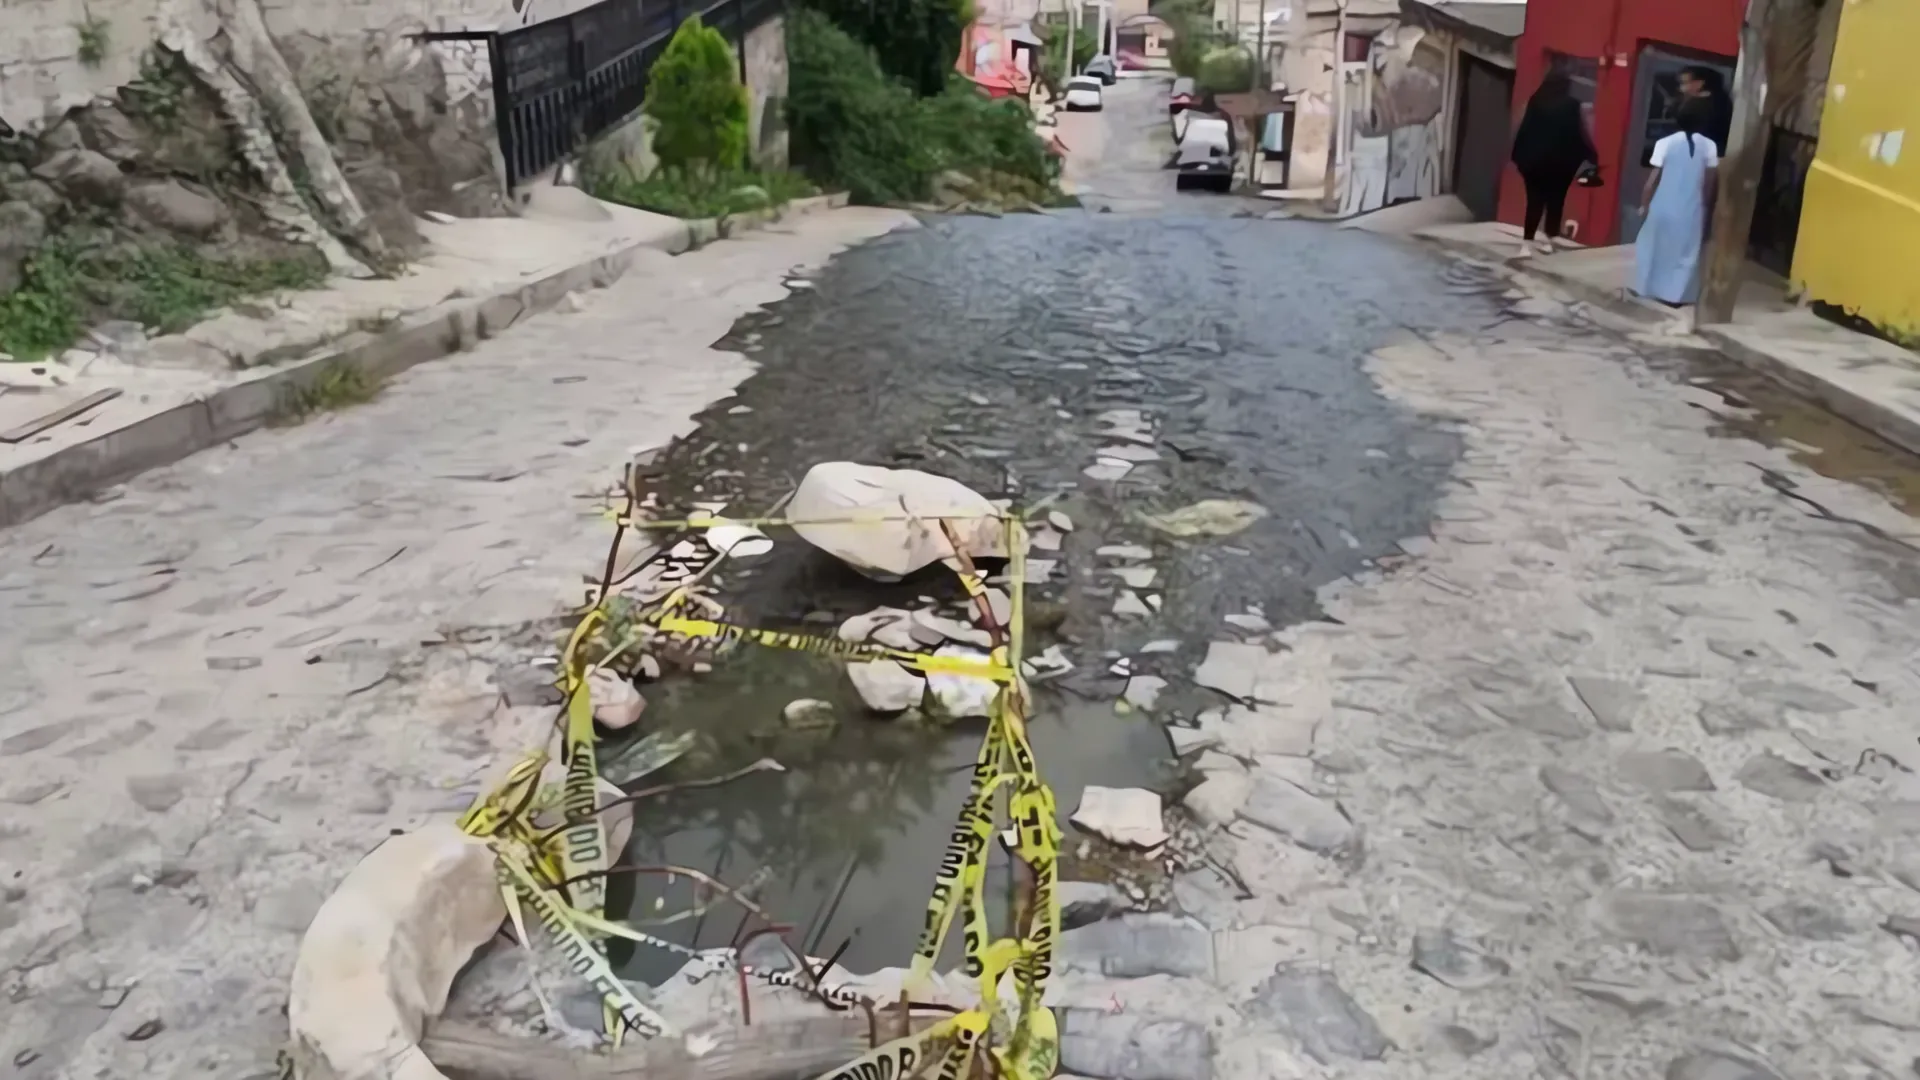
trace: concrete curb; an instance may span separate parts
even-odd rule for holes
[[[1752,345],[1720,327],[1707,327],[1696,331],[1726,357],[1767,377],[1852,423],[1912,453],[1920,454],[1920,420],[1835,381],[1822,378]]]
[[[259,375],[139,419],[0,474],[0,528],[20,524],[52,509],[264,426],[288,392],[311,384],[337,365],[349,365],[383,381],[417,365],[464,351],[555,305],[571,292],[609,286],[627,273],[639,252],[652,248],[675,255],[778,221],[846,206],[844,193],[798,199],[785,206],[719,220],[695,219],[664,239],[649,239],[485,297],[456,299],[406,316],[377,332],[358,331],[333,340],[306,357],[277,367],[256,369]]]

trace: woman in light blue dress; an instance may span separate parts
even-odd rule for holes
[[[1703,133],[1710,118],[1698,99],[1690,99],[1677,110],[1678,131],[1656,142],[1649,162],[1653,168],[1642,195],[1643,224],[1635,241],[1634,292],[1671,305],[1695,304],[1700,289],[1700,259],[1714,198],[1718,153],[1713,140]]]

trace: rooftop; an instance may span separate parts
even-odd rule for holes
[[[1444,20],[1511,40],[1519,38],[1524,30],[1526,15],[1525,0],[1417,0],[1404,0],[1403,8],[1421,8],[1439,16]]]

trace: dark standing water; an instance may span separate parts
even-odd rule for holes
[[[1060,642],[1079,667],[1066,684],[1041,687],[1031,736],[1065,818],[1086,784],[1167,786],[1173,779],[1159,719],[1113,710],[1124,681],[1106,673],[1112,657],[1157,639],[1180,639],[1178,652],[1136,657],[1136,668],[1171,679],[1160,717],[1208,703],[1185,680],[1210,640],[1234,636],[1220,619],[1257,605],[1276,627],[1315,617],[1313,590],[1426,527],[1431,497],[1457,453],[1457,440],[1379,398],[1360,367],[1365,352],[1402,329],[1481,326],[1494,311],[1486,297],[1449,290],[1428,261],[1377,237],[1286,222],[1202,216],[1150,219],[1070,212],[1047,216],[936,219],[925,229],[894,234],[842,256],[796,296],[739,324],[729,342],[754,354],[764,367],[670,454],[672,502],[726,499],[733,513],[758,513],[790,490],[813,463],[835,460],[924,469],[1030,503],[1050,496],[1075,521],[1050,584],[1030,590],[1030,608],[1043,625],[1029,652]],[[767,871],[764,902],[820,953],[853,936],[843,964],[860,972],[907,962],[932,876],[981,734],[977,725],[945,730],[868,719],[837,666],[797,654],[749,650],[725,658],[712,674],[655,687],[650,716],[710,733],[719,748],[682,772],[708,775],[769,755],[787,766],[716,789],[674,795],[645,806],[630,859],[696,866],[736,883]],[[875,586],[789,536],[770,555],[728,568],[725,592],[736,620],[829,632],[838,620],[884,603],[912,607],[922,595],[957,602],[958,586],[938,570],[897,586]],[[1139,518],[1206,498],[1250,499],[1270,515],[1232,538],[1180,541],[1155,534]],[[1096,418],[1112,410],[1137,410],[1153,425],[1158,456],[1114,482],[1082,475],[1105,445]],[[1116,582],[1095,547],[1125,543],[1151,546],[1161,609],[1149,620],[1114,617]],[[838,702],[845,718],[835,730],[808,735],[783,729],[781,707],[801,696]],[[666,937],[724,945],[740,924],[734,912],[664,927]],[[636,921],[652,917],[661,884],[645,882],[632,906]],[[671,969],[659,954],[638,956],[629,970],[643,979]],[[666,888],[665,913],[686,906],[686,882]]]

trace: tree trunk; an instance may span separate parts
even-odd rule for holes
[[[1767,77],[1766,66],[1768,26],[1775,0],[1752,0],[1740,32],[1741,47],[1733,87],[1734,110],[1726,157],[1719,166],[1718,191],[1707,248],[1703,253],[1701,296],[1695,310],[1695,325],[1704,326],[1731,322],[1745,272],[1747,242],[1768,144]]]
[[[285,148],[293,153],[304,169],[312,191],[338,232],[362,253],[375,259],[385,254],[385,243],[362,209],[312,117],[288,64],[268,33],[257,0],[220,0],[221,24],[226,33],[230,62],[264,103],[276,122],[275,136],[292,144]]]

